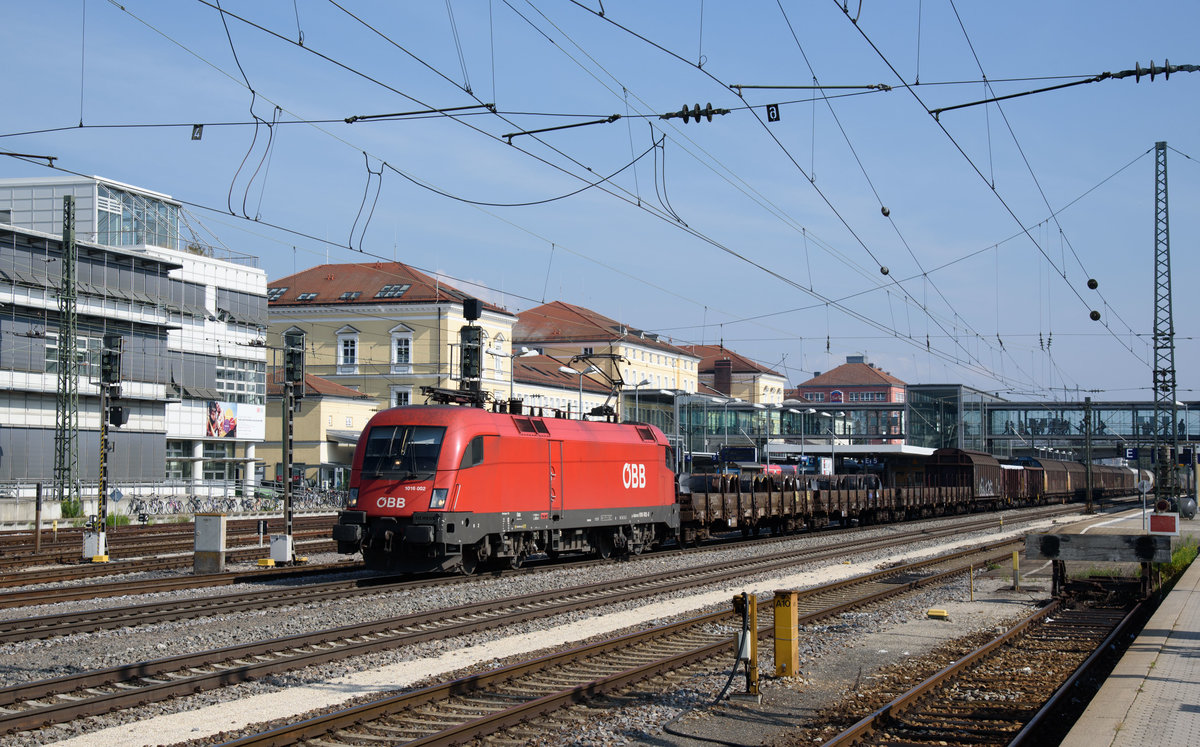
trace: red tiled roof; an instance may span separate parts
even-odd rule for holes
[[[682,349],[700,358],[701,362],[698,368],[699,373],[710,374],[715,372],[715,365],[717,360],[728,359],[732,361],[732,373],[757,373],[778,376],[782,375],[743,356],[720,345],[683,345]]]
[[[846,363],[802,383],[798,387],[851,386],[877,386],[886,385],[903,387],[907,384],[888,373],[869,364],[863,363]]]
[[[304,374],[305,395],[327,396],[369,400],[370,396],[327,379],[311,374]],[[277,367],[272,369],[267,391],[268,396],[275,397],[282,396],[283,388],[282,384],[283,370]]]
[[[526,357],[516,357],[512,359],[514,366],[514,380],[522,384],[557,387],[578,392],[580,384],[579,375],[569,375],[559,370],[560,367],[567,366],[567,362],[548,355]],[[612,389],[601,375],[585,375],[582,380],[583,390],[590,393],[608,394]],[[587,369],[585,365],[579,364],[579,370]]]
[[[403,304],[449,302],[459,302],[472,295],[400,262],[372,262],[362,263],[320,265],[268,283],[268,293],[275,289],[284,289],[280,295],[269,303],[270,307],[339,304]],[[489,311],[512,315],[503,309],[485,302],[483,307]],[[300,294],[317,293],[315,299],[298,301]],[[397,295],[387,295],[398,292],[405,285],[409,286]],[[354,297],[343,298],[344,294],[359,294]]]
[[[623,324],[589,309],[560,301],[556,301],[520,312],[513,333],[514,343],[580,344],[589,342],[613,344],[623,341],[669,352],[678,355],[691,355],[686,350],[662,340],[656,335]]]

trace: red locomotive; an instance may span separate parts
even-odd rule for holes
[[[333,534],[341,553],[361,552],[368,567],[409,571],[459,570],[468,574],[492,564],[517,568],[529,554],[591,551],[603,557],[626,552],[638,553],[674,537],[679,526],[671,453],[664,434],[652,425],[600,422],[489,412],[480,408],[453,406],[409,406],[381,411],[370,420],[355,450],[347,511],[342,511]]]

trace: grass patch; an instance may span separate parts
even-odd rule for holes
[[[106,527],[126,526],[130,524],[131,520],[129,516],[122,514],[109,514],[106,519]]]
[[[1173,548],[1171,561],[1167,563],[1155,564],[1155,569],[1166,579],[1172,579],[1183,573],[1195,559],[1200,549],[1195,538],[1189,536]]]
[[[71,500],[62,500],[60,503],[60,516],[65,519],[81,518],[83,514],[83,507],[81,501]]]

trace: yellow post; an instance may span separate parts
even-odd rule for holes
[[[750,594],[747,601],[749,609],[750,653],[750,659],[747,665],[747,691],[749,695],[756,696],[760,695],[759,686],[758,653],[757,601],[756,594]]]
[[[1020,591],[1019,580],[1019,551],[1012,551],[1013,567],[1013,590]]]
[[[777,677],[797,676],[799,667],[798,644],[798,629],[797,592],[793,590],[776,590],[774,600],[774,652]]]

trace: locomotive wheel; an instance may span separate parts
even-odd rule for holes
[[[363,554],[364,563],[367,569],[372,570],[386,570],[387,566],[387,556],[383,552],[370,549],[364,549]]]
[[[597,555],[602,559],[610,559],[614,553],[614,545],[610,533],[606,531],[602,531],[597,534],[595,548]]]
[[[476,574],[480,568],[480,561],[476,547],[465,547],[462,552],[461,573],[465,576],[471,576]]]
[[[526,556],[525,552],[521,552],[510,557],[507,562],[507,566],[512,570],[518,570],[523,566]]]

